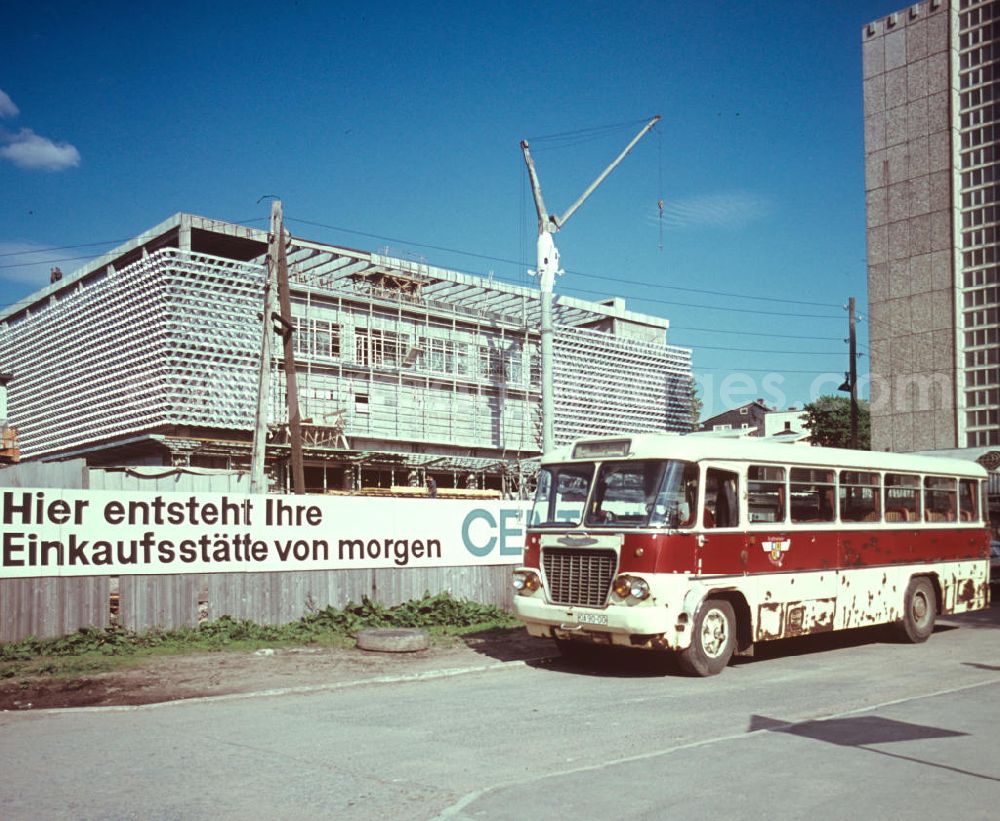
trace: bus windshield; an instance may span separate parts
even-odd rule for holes
[[[577,526],[583,521],[587,527],[632,528],[657,527],[674,528],[694,525],[698,488],[698,469],[695,463],[673,460],[643,460],[635,461],[608,462],[601,464],[595,481],[593,463],[550,466],[541,469],[531,521],[532,526]]]
[[[594,463],[579,464],[545,467],[540,470],[534,504],[530,519],[531,525],[541,526],[576,525],[580,523],[588,495],[594,471]]]

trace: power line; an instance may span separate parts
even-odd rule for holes
[[[695,373],[702,371],[724,371],[732,373],[741,372],[771,373],[786,374],[810,374],[814,375],[818,373],[833,373],[833,371],[823,371],[820,369],[797,369],[775,368],[748,368],[733,366],[728,366],[706,367],[693,366],[691,370]]]
[[[86,243],[71,245],[56,246],[41,248],[30,250],[6,252],[0,253],[0,257],[18,256],[42,253],[48,253],[54,251],[71,249],[112,245],[128,241],[129,237],[122,239],[115,239],[102,242]]]
[[[49,248],[0,253],[0,257],[21,256],[77,248],[110,246],[135,239],[130,237],[125,239],[115,239],[99,242],[60,246],[56,246]],[[93,254],[87,255],[62,257],[45,260],[38,260],[22,263],[4,264],[0,265],[0,269],[22,268],[38,265],[81,260],[94,258]],[[232,220],[233,224],[242,224],[264,221],[268,218],[253,218],[241,220]]]
[[[815,341],[845,341],[840,337],[823,337],[811,335],[774,334],[770,333],[745,331],[740,329],[735,329],[703,328],[670,324],[670,331],[676,330],[728,334],[732,334],[744,336],[761,336],[771,338],[778,338],[797,339]]]
[[[697,350],[708,350],[738,352],[748,352],[766,354],[807,355],[821,355],[843,357],[844,352],[816,351],[791,351],[760,349],[749,349],[745,347],[725,347],[697,345],[699,346],[691,346]]]
[[[703,289],[649,283],[605,275],[591,274],[575,270],[569,270],[566,272],[579,276],[620,284],[629,284],[651,289],[674,290],[717,296],[725,296],[774,303],[796,304],[818,307],[843,308],[839,303],[827,303],[766,297],[719,290]],[[350,229],[318,222],[291,217],[287,217],[286,221],[300,223],[308,225],[389,242],[466,256],[487,261],[522,266],[520,261],[471,252],[443,246],[414,242],[404,239]],[[573,289],[583,293],[599,293],[580,289]],[[805,314],[798,316],[815,317],[819,315]],[[644,297],[632,297],[638,299],[648,299]],[[664,304],[685,304],[668,302]],[[778,314],[782,315],[796,316],[792,314]],[[719,306],[708,306],[715,308]]]
[[[734,308],[715,305],[708,305],[682,302],[671,300],[658,299],[644,296],[640,297],[632,296],[633,299],[640,299],[647,302],[674,306],[685,307],[760,315],[779,316],[789,318],[808,318],[831,319],[841,321],[844,317],[822,314],[813,314],[770,311],[754,308]],[[604,296],[605,292],[574,288],[563,289],[569,292]]]

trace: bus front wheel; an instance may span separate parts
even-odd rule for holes
[[[735,650],[736,622],[733,607],[728,601],[721,599],[708,599],[700,605],[694,619],[692,640],[690,646],[678,652],[678,659],[681,667],[687,674],[705,677],[720,673],[728,664]]]
[[[897,624],[897,632],[902,639],[911,643],[920,643],[926,641],[933,632],[936,617],[937,599],[933,585],[928,577],[912,577],[904,594],[903,617]]]

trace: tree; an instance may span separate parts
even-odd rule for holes
[[[697,386],[693,378],[690,383],[691,431],[698,431],[700,427],[700,417],[703,410],[703,400],[699,397]]]
[[[816,401],[804,405],[803,409],[806,414],[806,426],[810,432],[812,444],[831,447],[846,448],[851,447],[850,424],[850,398],[828,395],[819,397]],[[870,414],[868,401],[858,400],[858,449],[870,450]]]

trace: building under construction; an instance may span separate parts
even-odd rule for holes
[[[194,467],[245,468],[250,464],[257,401],[268,237],[265,231],[179,213],[72,274],[54,279],[50,285],[0,313],[0,372],[6,376],[8,415],[22,459],[84,458],[92,465],[189,465]],[[433,476],[441,487],[495,488],[514,495],[523,490],[541,446],[538,290],[414,262],[292,237],[286,244],[298,399],[302,421],[306,489],[316,492],[409,484]],[[626,311],[622,298],[593,303],[561,295],[555,302],[555,439],[561,443],[580,436],[626,431],[689,430],[691,420],[691,353],[666,344],[668,320]],[[289,444],[284,374],[279,354],[271,368],[267,461],[273,487],[287,487]]]

